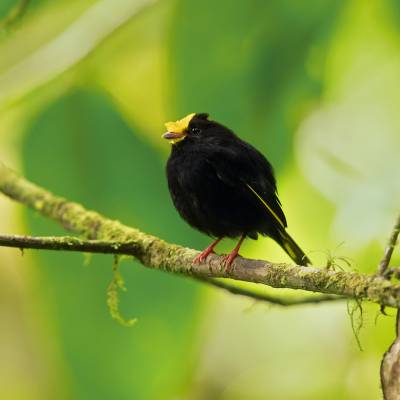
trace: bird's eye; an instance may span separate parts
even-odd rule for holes
[[[193,127],[195,128],[191,128],[190,131],[192,134],[198,135],[201,131],[199,128]]]

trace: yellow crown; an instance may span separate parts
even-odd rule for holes
[[[165,123],[165,127],[166,127],[168,132],[178,133],[182,133],[183,132],[187,129],[189,124],[192,119],[196,114],[195,113],[191,113],[183,118],[174,122],[169,122]]]

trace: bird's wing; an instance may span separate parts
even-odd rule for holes
[[[286,219],[276,192],[276,184],[272,167],[262,154],[255,149],[244,144],[244,147],[237,152],[236,149],[226,148],[216,150],[213,155],[208,158],[208,162],[212,165],[218,177],[222,182],[245,192],[257,199],[265,208],[268,214],[276,221],[277,227],[284,229],[287,225]]]
[[[258,193],[251,185],[246,183],[247,188],[251,191],[254,195],[264,206],[268,212],[280,226],[284,229],[285,229],[287,223],[285,217],[281,208],[279,200],[276,195],[276,193],[274,194],[275,196],[275,207],[273,205],[269,205],[267,200],[264,199],[263,196]],[[276,211],[275,212],[273,208],[275,208]],[[281,214],[281,216],[278,215]]]

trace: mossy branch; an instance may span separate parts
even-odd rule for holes
[[[0,247],[10,247],[19,248],[20,250],[29,249],[70,251],[119,255],[134,256],[138,245],[134,242],[124,242],[100,240],[88,240],[70,236],[46,237],[37,237],[17,235],[10,235],[0,234]],[[197,276],[192,276],[196,279],[203,282],[228,291],[233,294],[250,297],[255,300],[262,301],[282,306],[286,306],[306,304],[312,304],[330,301],[344,300],[344,297],[332,295],[315,295],[296,297],[279,297],[233,285],[219,280]]]
[[[340,296],[362,300],[368,300],[384,306],[400,307],[400,284],[391,282],[381,276],[369,275],[353,272],[334,271],[323,268],[306,267],[282,263],[274,263],[262,260],[253,260],[239,257],[233,262],[231,271],[227,272],[222,263],[222,257],[213,254],[208,257],[205,263],[193,265],[192,261],[198,252],[194,250],[168,243],[158,238],[122,224],[118,221],[108,219],[96,212],[87,210],[81,205],[57,196],[19,176],[0,163],[0,191],[9,197],[60,223],[65,229],[75,232],[90,240],[123,244],[128,243],[131,250],[130,254],[146,267],[208,280],[214,278],[228,278],[241,281],[257,283],[278,288],[289,288]]]

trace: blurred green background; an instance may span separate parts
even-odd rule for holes
[[[353,270],[374,272],[400,205],[398,166],[400,143],[400,2],[393,0],[251,1],[139,0],[31,0],[24,15],[0,33],[0,159],[32,180],[65,197],[169,241],[199,249],[207,245],[210,239],[188,227],[178,216],[169,199],[164,170],[170,146],[160,139],[164,121],[177,119],[191,112],[207,112],[263,151],[275,166],[280,194],[291,232],[317,265],[325,265],[329,254],[350,259]],[[394,313],[377,318],[378,307],[365,304],[360,337],[363,352],[357,347],[345,303],[285,308],[268,306],[230,295],[180,277],[147,270],[131,260],[122,261],[121,270],[129,290],[121,295],[121,311],[125,317],[138,317],[139,321],[133,328],[123,327],[110,318],[106,303],[106,290],[112,278],[112,257],[26,251],[23,256],[16,250],[0,248],[0,398],[13,400],[60,399],[214,400],[309,399],[379,399],[379,360],[393,338]],[[59,226],[1,197],[0,232],[44,235],[63,234]],[[245,242],[242,255],[279,261],[287,260],[281,250],[267,239]],[[0,0],[0,15],[3,19],[17,3],[11,0]],[[290,291],[264,288],[267,292],[292,295]],[[233,243],[226,241],[219,249],[228,251]],[[398,250],[393,263],[400,262]],[[361,322],[356,311],[355,323]]]

